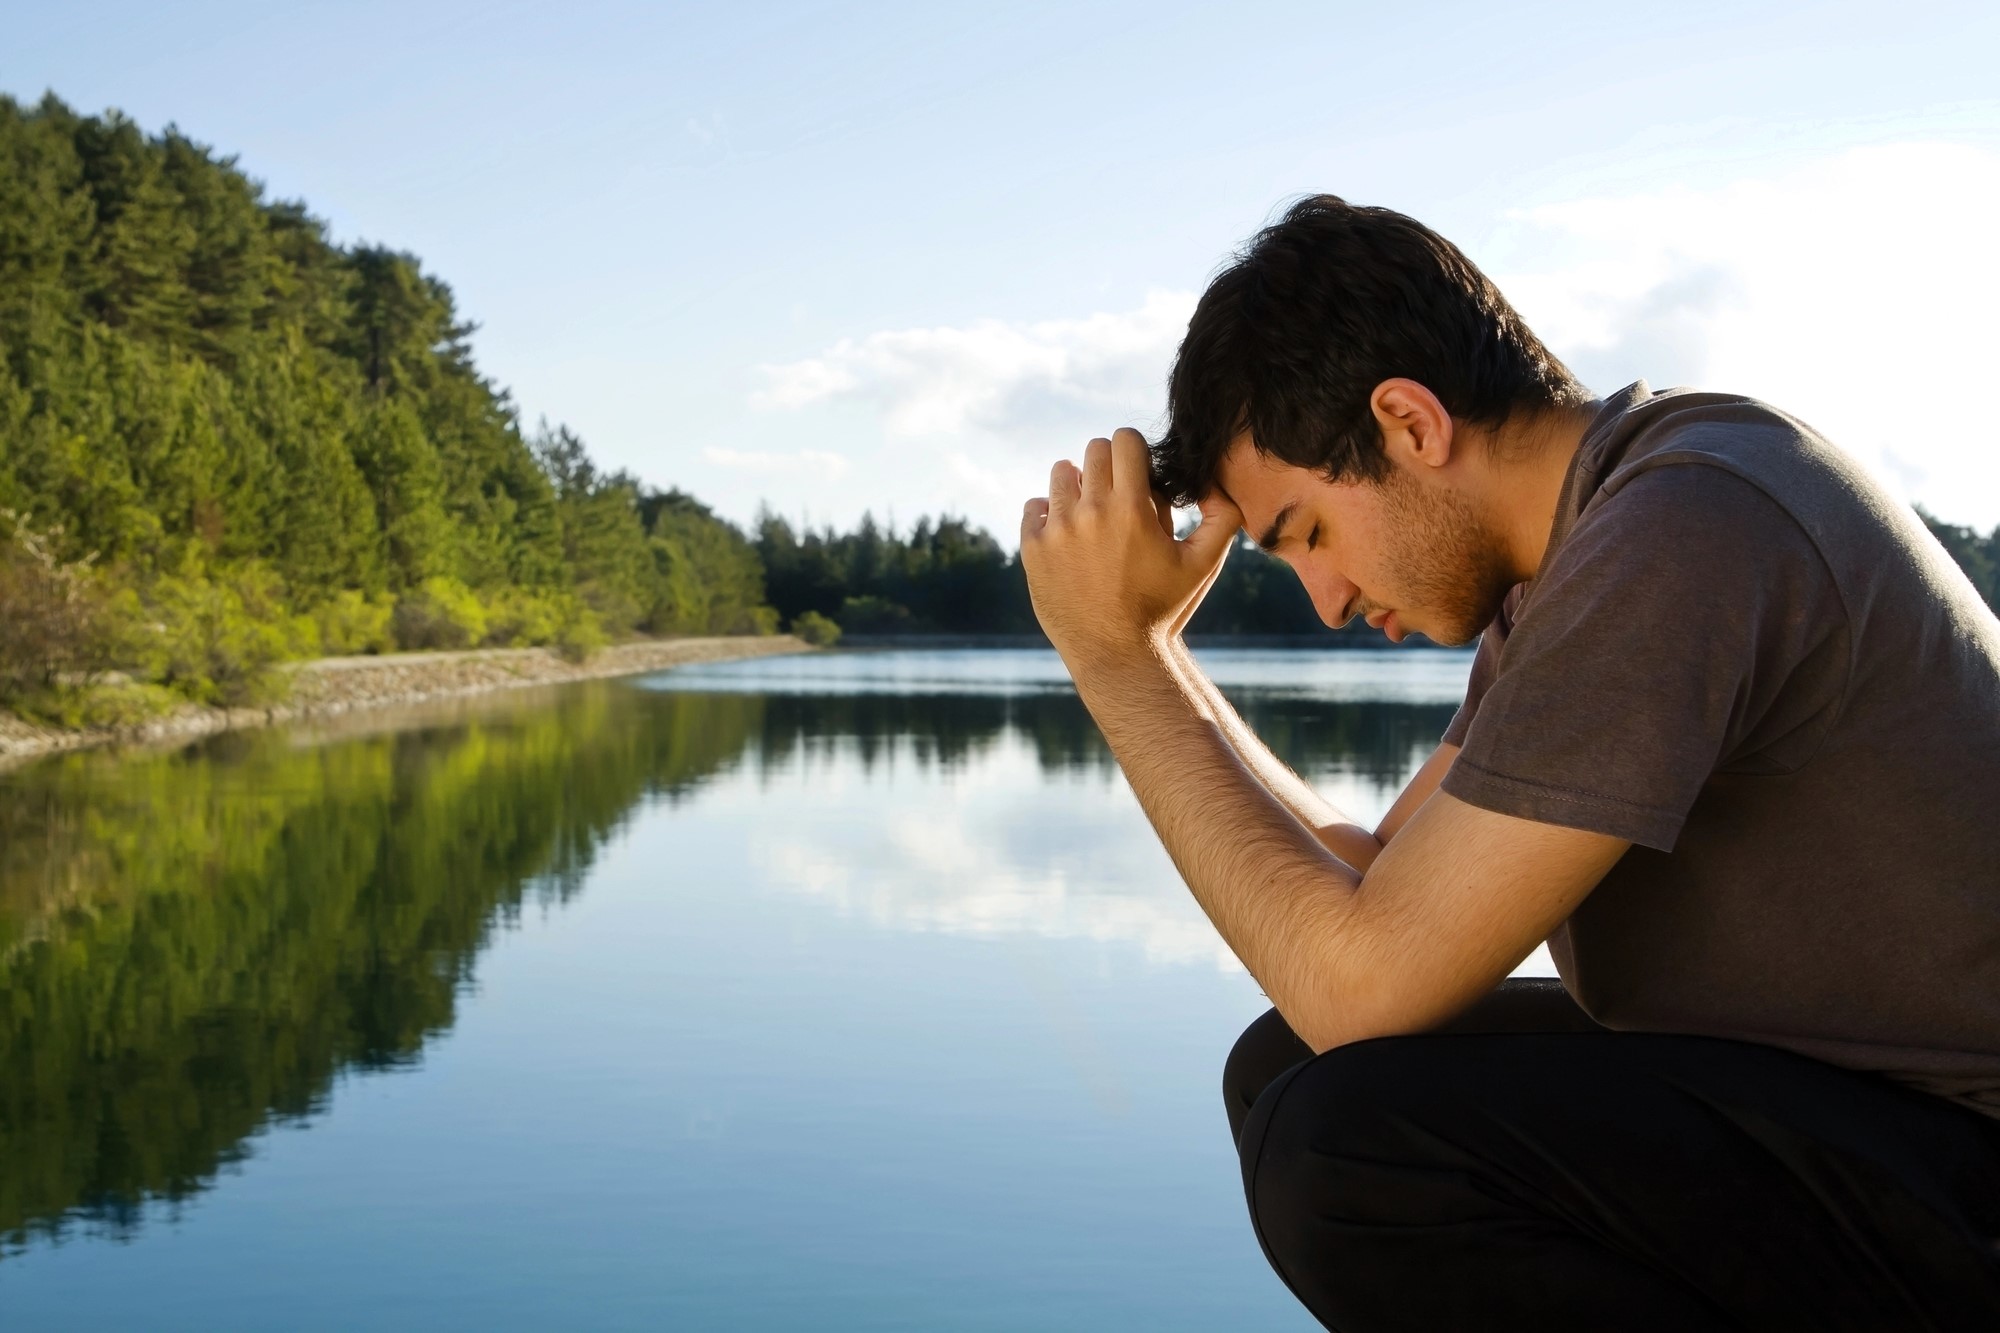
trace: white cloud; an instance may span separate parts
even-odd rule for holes
[[[876,408],[888,436],[904,438],[952,436],[975,432],[1004,436],[1062,426],[1102,431],[1120,423],[1151,420],[1163,410],[1165,373],[1194,305],[1192,292],[1153,292],[1137,310],[1096,313],[1080,319],[1019,322],[984,320],[962,327],[943,326],[878,332],[859,339],[844,339],[816,357],[763,368],[767,386],[752,399],[754,407],[789,410],[827,402],[860,401]]]
[[[1987,526],[2000,521],[2000,435],[1983,400],[2000,356],[2000,264],[1992,240],[1994,216],[2000,215],[2000,154],[1965,146],[1912,143],[1858,149],[1773,176],[1706,189],[1676,189],[1558,203],[1521,212],[1492,271],[1529,321],[1592,387],[1605,391],[1642,376],[1657,386],[1680,383],[1753,394],[1800,416],[1870,465],[1892,489],[1948,518]]]
[[[786,474],[803,473],[837,479],[848,471],[851,462],[844,456],[833,452],[811,449],[786,452],[760,451],[740,451],[710,445],[701,452],[705,461],[715,466],[760,474]]]

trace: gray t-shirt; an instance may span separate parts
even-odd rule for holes
[[[1635,844],[1548,942],[1565,985],[1586,1012],[1613,1029],[1704,1034],[1755,1041],[1892,1077],[2000,1117],[2000,625],[1914,514],[1803,423],[1752,399],[1678,389],[1654,393],[1642,381],[1609,398],[1587,431],[1566,481],[1544,563],[1483,636],[1465,702],[1444,738],[1463,747],[1441,786],[1455,797],[1491,811],[1623,837]]]

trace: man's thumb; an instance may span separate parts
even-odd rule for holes
[[[1233,539],[1242,526],[1242,515],[1234,504],[1220,497],[1212,497],[1201,502],[1201,522],[1183,539],[1189,554],[1207,564],[1221,559]]]

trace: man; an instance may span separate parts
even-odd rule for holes
[[[1215,279],[1198,305],[1169,382],[1170,427],[1152,449],[1130,429],[1094,441],[1025,508],[1021,547],[1037,613],[1191,891],[1276,1006],[1232,1052],[1225,1080],[1251,1214],[1268,1259],[1313,1314],[1339,1329],[2000,1328],[2000,817],[2000,625],[1913,515],[1801,422],[1742,397],[1633,386],[1595,402],[1457,248],[1407,217],[1322,196],[1298,203]],[[1442,743],[1374,831],[1356,826],[1274,758],[1208,681],[1179,638],[1241,527],[1296,570],[1329,625],[1362,615],[1390,636],[1481,643],[1466,699]],[[1983,407],[1959,385],[1907,385],[1912,433],[1953,432]],[[1545,938],[1563,983],[1500,983]],[[1169,506],[1192,501],[1202,523],[1176,542]]]

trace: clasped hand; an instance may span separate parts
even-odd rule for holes
[[[1218,575],[1242,518],[1233,504],[1218,493],[1202,503],[1202,522],[1184,539],[1175,539],[1171,506],[1153,492],[1146,442],[1137,431],[1122,427],[1110,437],[1090,440],[1081,467],[1062,459],[1051,470],[1048,495],[1025,503],[1020,547],[1035,613],[1051,641],[1072,668],[1135,651],[1151,651],[1157,639],[1181,632]]]

